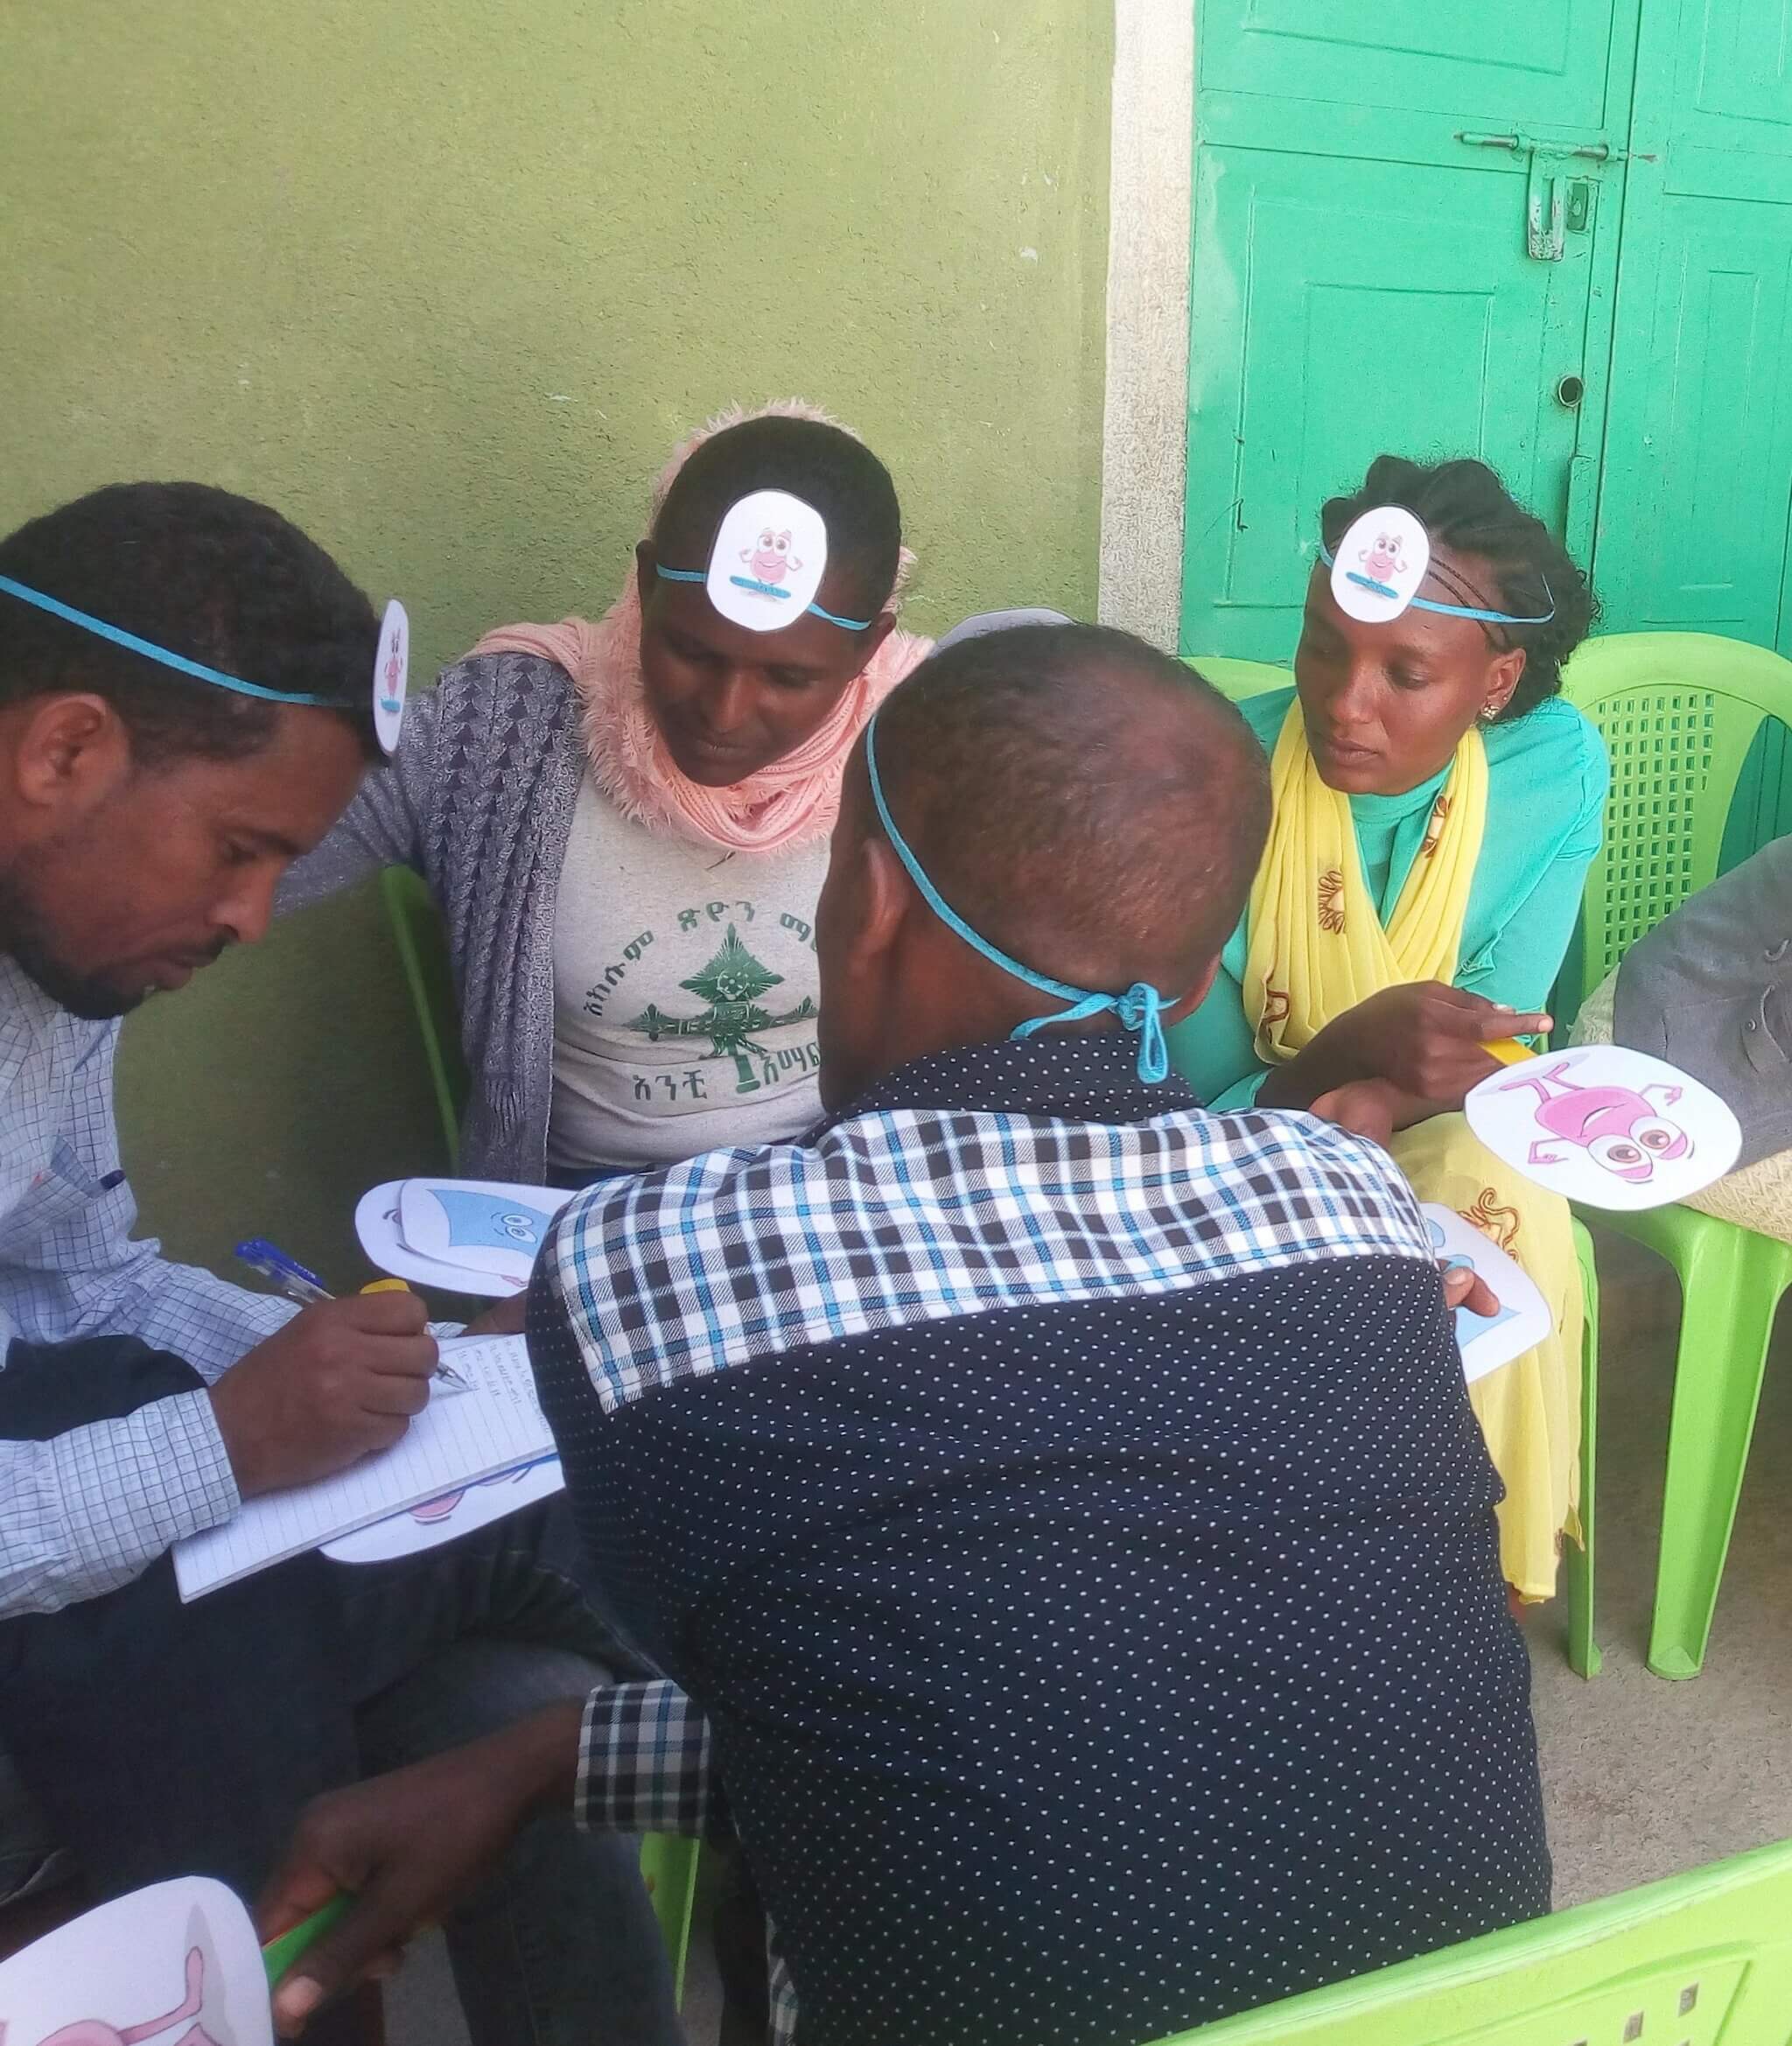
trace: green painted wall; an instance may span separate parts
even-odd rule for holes
[[[892,466],[921,564],[911,620],[929,630],[986,604],[1042,601],[1093,616],[1096,564],[1111,9],[1103,0],[908,0],[900,8],[816,0],[538,0],[510,8],[430,0],[158,0],[158,4],[0,3],[0,529],[103,480],[192,475],[270,499],[328,543],[377,596],[404,595],[424,660],[448,658],[494,622],[602,608],[618,588],[653,473],[680,431],[725,402],[803,394],[858,425]],[[430,1118],[383,931],[366,895],[310,914],[127,1027],[121,1083],[128,1154],[147,1218],[176,1252],[217,1263],[252,1225],[328,1264],[346,1259],[348,1201],[376,1175],[432,1165]]]

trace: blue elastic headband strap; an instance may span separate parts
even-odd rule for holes
[[[809,613],[845,630],[857,632],[869,630],[874,620],[855,620],[838,616],[825,610],[817,604],[812,603],[807,607]],[[656,564],[656,573],[661,579],[675,582],[708,585],[707,572],[673,570]]]
[[[313,694],[282,691],[244,682],[189,659],[70,606],[4,576],[0,576],[0,591],[57,618],[192,678],[248,697],[292,704],[342,707],[337,699]]]
[[[1518,626],[1538,625],[1551,622],[1557,614],[1552,594],[1544,577],[1544,586],[1551,604],[1550,612],[1540,617],[1521,617],[1488,610],[1432,601],[1416,596],[1410,599],[1407,608],[1417,608],[1433,613],[1462,618],[1479,622]],[[1319,550],[1320,560],[1329,568],[1334,566],[1334,556],[1321,542]]]
[[[1011,1034],[1012,1040],[1026,1040],[1047,1024],[1078,1021],[1108,1011],[1116,1013],[1125,1028],[1140,1035],[1138,1065],[1138,1079],[1150,1085],[1163,1082],[1170,1069],[1161,1015],[1167,1004],[1154,985],[1139,981],[1120,996],[1082,989],[1033,971],[977,934],[941,897],[893,822],[883,789],[876,761],[875,715],[865,728],[865,756],[871,790],[880,822],[892,849],[933,912],[950,929],[987,959],[1023,983],[1074,1005],[1061,1013],[1040,1017],[1019,1025]]]

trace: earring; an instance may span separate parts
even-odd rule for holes
[[[1490,725],[1497,719],[1502,707],[1489,703],[1483,705],[1479,714],[1479,721],[1485,725]]]

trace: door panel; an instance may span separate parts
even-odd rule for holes
[[[1792,414],[1782,381],[1792,332],[1792,213],[1675,194],[1656,209],[1648,258],[1628,268],[1620,296],[1618,356],[1614,367],[1596,573],[1609,630],[1701,629],[1773,645],[1777,632],[1792,467]],[[1645,270],[1653,270],[1651,302],[1641,304]]]
[[[1324,498],[1355,486],[1374,454],[1480,455],[1584,553],[1591,548],[1618,214],[1606,186],[1622,173],[1599,157],[1610,111],[1628,120],[1636,0],[1488,0],[1376,12],[1342,0],[1203,0],[1198,25],[1197,142],[1191,324],[1191,385],[1182,641],[1185,651],[1284,661],[1292,655]],[[1564,223],[1550,260],[1534,252],[1526,223],[1532,200]],[[1585,399],[1556,396],[1564,378],[1581,380]]]
[[[1529,262],[1523,242],[1524,177],[1474,167],[1416,172],[1405,165],[1209,148],[1200,156],[1192,344],[1191,445],[1184,620],[1185,649],[1284,662],[1292,654],[1324,498],[1354,487],[1375,454],[1392,451],[1423,459],[1476,452],[1495,462],[1517,494],[1557,522],[1564,515],[1577,421],[1552,396],[1560,375],[1579,370],[1586,287],[1585,236],[1572,262]]]
[[[1202,9],[1199,27],[1202,86],[1209,91],[1236,91],[1371,108],[1460,116],[1472,126],[1508,121],[1516,125],[1601,125],[1606,115],[1606,57],[1612,26],[1613,0],[1476,0],[1476,4],[1370,7],[1350,0],[1232,0]]]
[[[1648,0],[1643,11],[1614,332],[1611,397],[1594,569],[1610,629],[1695,628],[1787,647],[1786,569],[1792,517],[1792,0]]]

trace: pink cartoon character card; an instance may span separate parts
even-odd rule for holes
[[[1464,1109],[1473,1132],[1488,1148],[1535,1181],[1591,1208],[1637,1212],[1678,1201],[1710,1185],[1732,1168],[1740,1150],[1740,1131],[1734,1114],[1717,1095],[1686,1073],[1647,1055],[1620,1046],[1595,1045],[1539,1055],[1491,1076],[1469,1093]]]
[[[208,1879],[186,1878],[151,1886],[87,1912],[0,1965],[0,2046],[273,2046],[269,1988],[262,1957],[247,1910],[230,1889]]]

